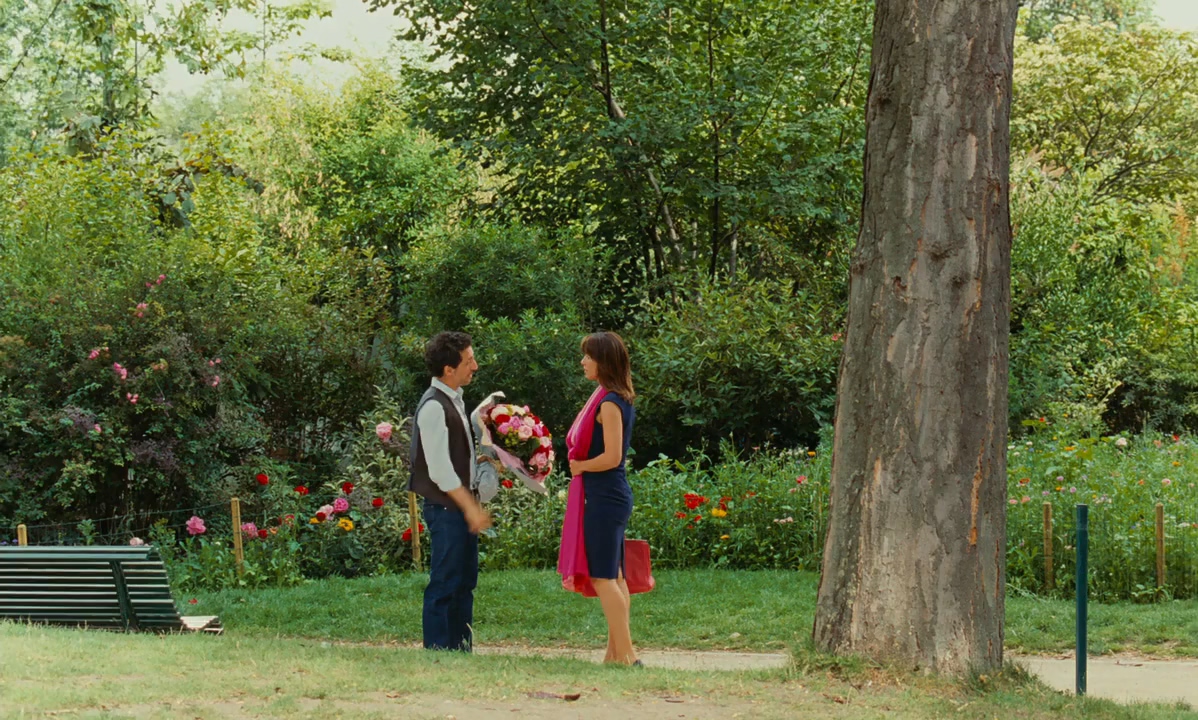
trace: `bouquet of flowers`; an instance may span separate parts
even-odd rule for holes
[[[553,470],[555,457],[551,435],[544,423],[526,406],[499,403],[496,399],[504,397],[503,393],[494,393],[471,414],[480,440],[480,451],[493,457],[509,470],[521,478],[527,487],[544,495],[547,491],[542,483]]]

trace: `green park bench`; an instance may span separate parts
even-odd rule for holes
[[[164,565],[156,549],[150,546],[66,547],[0,547],[0,621],[80,626],[91,628],[159,632],[185,631],[219,633],[224,631],[217,617],[182,617],[177,610]]]

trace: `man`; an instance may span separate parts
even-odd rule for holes
[[[423,511],[431,539],[430,579],[424,595],[423,618],[424,648],[472,651],[473,592],[477,584],[478,566],[478,533],[491,525],[489,514],[482,509],[471,489],[475,465],[475,445],[462,395],[462,387],[470,383],[478,366],[475,360],[471,336],[460,332],[443,332],[430,339],[425,352],[425,362],[432,378],[431,386],[418,405],[412,436],[410,490],[423,497]]]

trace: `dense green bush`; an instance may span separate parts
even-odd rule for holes
[[[471,312],[483,321],[516,320],[527,311],[568,313],[583,321],[592,307],[606,296],[601,286],[599,256],[580,233],[570,228],[553,234],[543,229],[517,224],[469,223],[437,228],[421,237],[404,259],[405,286],[410,328],[427,334],[464,327]]]
[[[743,280],[733,285],[695,284],[671,299],[652,304],[631,338],[636,386],[641,398],[637,425],[638,446],[680,458],[690,447],[715,450],[721,440],[730,439],[740,452],[768,444],[783,448],[815,443],[821,425],[831,420],[837,363],[841,347],[841,309],[787,283]]]
[[[208,498],[226,499],[249,472],[243,466],[262,454],[309,463],[322,455],[340,429],[355,424],[372,401],[380,364],[370,354],[373,337],[387,323],[380,300],[385,301],[386,271],[368,257],[348,252],[285,253],[261,230],[244,184],[216,173],[201,179],[194,195],[190,229],[175,229],[159,223],[158,204],[146,194],[159,175],[151,155],[139,151],[137,141],[115,136],[91,159],[65,156],[52,149],[0,171],[0,313],[0,518],[26,521],[114,516],[131,510],[188,508]]]
[[[1095,203],[1094,176],[1058,182],[1039,168],[1025,167],[1019,172],[1011,203],[1016,232],[1012,260],[1011,417],[1015,426],[1024,417],[1045,415],[1080,423],[1093,432],[1106,428],[1133,430],[1149,425],[1172,431],[1198,422],[1192,336],[1198,305],[1194,282],[1185,276],[1185,260],[1172,218],[1160,208],[1148,208],[1112,199]]]

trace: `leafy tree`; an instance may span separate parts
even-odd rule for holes
[[[1198,134],[1198,45],[1191,35],[1150,26],[1129,30],[1081,21],[1058,26],[1052,43],[1035,43],[1022,38],[1017,45],[1012,141],[1017,154],[1036,153],[1046,166],[1077,174],[1098,173],[1093,201],[1114,197],[1150,201],[1192,193],[1198,186],[1198,146],[1192,141]]]
[[[1058,25],[1075,21],[1085,21],[1097,24],[1110,23],[1121,29],[1130,29],[1154,20],[1152,0],[1022,0],[1019,28],[1020,33],[1028,39],[1037,42],[1054,40],[1054,30]]]
[[[768,272],[761,249],[777,239],[803,249],[823,249],[843,240],[840,232],[856,209],[862,120],[858,108],[865,85],[863,65],[868,46],[868,4],[862,0],[799,3],[747,0],[677,3],[658,0],[541,0],[531,3],[503,0],[470,6],[448,0],[373,0],[376,7],[392,5],[409,23],[405,39],[430,43],[434,54],[425,69],[414,74],[420,122],[492,171],[499,187],[484,206],[518,213],[525,221],[555,226],[580,221],[594,224],[596,240],[616,249],[625,265],[614,272],[626,281],[656,281],[686,266],[734,275],[748,254],[757,272]]]
[[[20,130],[31,137],[46,129],[68,129],[78,151],[91,152],[106,128],[148,120],[154,91],[151,81],[169,58],[175,58],[194,73],[221,72],[230,77],[245,77],[250,57],[298,31],[305,19],[329,13],[324,0],[295,0],[286,6],[251,0],[187,0],[165,3],[155,0],[33,0],[28,3],[0,10],[0,43],[11,57],[0,70],[0,98],[19,105],[29,117]],[[260,33],[229,31],[221,24],[234,10],[259,14],[265,19]]]

